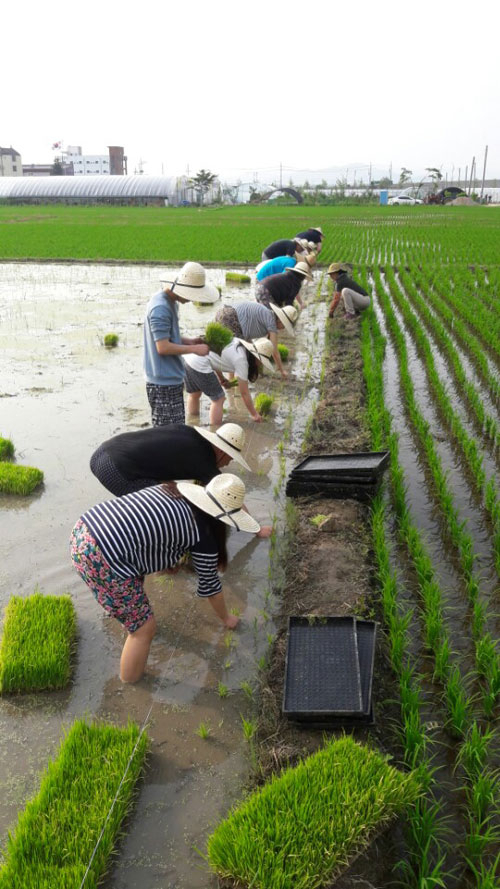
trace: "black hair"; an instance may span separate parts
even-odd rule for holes
[[[256,381],[259,375],[259,362],[254,353],[247,349],[240,341],[240,345],[242,345],[245,350],[246,355],[248,362],[248,381],[252,383]]]

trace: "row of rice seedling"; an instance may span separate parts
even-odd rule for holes
[[[488,413],[480,396],[475,386],[468,378],[452,339],[444,325],[429,308],[425,300],[420,294],[414,281],[406,271],[400,270],[399,276],[405,292],[413,307],[418,309],[420,317],[424,319],[427,329],[431,330],[435,339],[447,357],[455,379],[463,392],[479,426],[482,433],[492,442],[493,446],[500,444],[500,426],[495,417]]]
[[[474,570],[475,557],[473,539],[465,528],[459,517],[441,460],[438,454],[433,437],[426,421],[419,409],[409,368],[405,339],[381,282],[378,270],[375,277],[377,295],[395,343],[400,363],[399,368],[401,385],[405,395],[407,410],[426,456],[427,464],[431,472],[435,491],[450,538],[458,553],[463,574],[464,585],[473,611],[473,635],[476,646],[486,632],[486,608],[479,598],[479,578]],[[449,692],[448,704],[454,712],[453,728],[457,736],[462,736],[467,726],[468,716],[464,702],[467,697],[456,668],[449,675]],[[491,714],[500,691],[498,684],[498,657],[491,660],[486,689],[482,697],[483,706],[487,716]]]
[[[484,508],[488,513],[494,529],[493,542],[497,571],[500,578],[500,505],[494,475],[486,482],[483,460],[479,443],[468,434],[457,412],[452,405],[451,399],[436,368],[431,345],[418,319],[411,310],[405,297],[397,284],[392,271],[388,269],[386,275],[391,294],[401,311],[405,321],[420,349],[423,356],[431,391],[434,395],[454,441],[460,445],[465,463],[469,467],[476,490],[483,500]]]
[[[397,437],[390,431],[391,419],[384,402],[382,367],[385,343],[375,316],[371,313],[371,330],[368,334],[368,323],[363,322],[363,352],[365,377],[367,385],[367,412],[375,449],[385,446],[390,442],[392,491],[401,535],[406,538],[410,555],[422,585],[435,583],[433,569],[418,531],[411,521],[409,509],[405,501],[406,494],[403,474],[397,455]],[[466,800],[471,802],[467,812],[464,853],[467,864],[477,875],[476,886],[494,886],[498,862],[487,863],[486,855],[494,846],[497,836],[493,822],[498,812],[498,776],[487,767],[482,733],[474,720],[466,731],[457,755],[457,765],[473,762],[478,748],[482,749],[481,769],[471,775],[471,769],[465,768],[465,777],[462,783]],[[374,506],[372,517],[375,551],[381,584],[381,595],[390,638],[395,637],[391,646],[393,667],[401,672],[400,686],[403,724],[410,722],[413,732],[406,732],[407,743],[411,739],[410,750],[425,751],[425,739],[419,715],[419,686],[408,687],[408,681],[415,676],[414,669],[409,663],[404,668],[401,653],[406,631],[392,629],[398,613],[396,576],[390,573],[387,547],[385,540],[383,503],[380,496]],[[412,817],[414,825],[411,854],[404,870],[409,881],[406,885],[442,885],[444,855],[442,842],[446,835],[446,818],[440,811],[440,804],[431,793],[426,806],[420,801]],[[437,603],[439,636],[431,639],[435,655],[434,677],[444,683],[453,725],[456,720],[453,703],[470,718],[470,712],[458,670],[450,666],[450,645],[448,636],[443,633],[440,592],[434,588],[431,598],[430,614],[434,614]],[[440,784],[439,773],[428,770],[428,792]],[[483,855],[482,861],[472,852],[479,848]],[[413,701],[414,707],[408,710],[408,701]],[[463,720],[461,715],[457,723],[461,728]],[[492,732],[484,734],[491,741]]]
[[[142,770],[148,746],[147,734],[133,724],[123,729],[105,725],[90,724],[77,720],[63,740],[57,757],[49,766],[42,780],[38,794],[25,807],[13,832],[9,834],[0,873],[0,889],[83,889],[96,889],[106,869],[123,819],[131,804],[134,788]]]
[[[479,298],[471,299],[470,294],[463,294],[461,285],[454,286],[451,295],[444,281],[444,285],[443,292],[455,314],[464,320],[470,328],[477,332],[478,336],[486,345],[498,362],[500,358],[500,318],[485,306]],[[444,274],[441,270],[438,277],[442,280]]]

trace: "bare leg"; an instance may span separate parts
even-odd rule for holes
[[[187,413],[191,415],[199,415],[200,411],[200,406],[201,390],[200,392],[188,393],[187,398]]]
[[[216,401],[212,401],[211,404],[209,414],[209,421],[210,425],[216,425],[218,426],[222,424],[223,414],[223,407],[225,396],[223,396]]]
[[[150,649],[151,643],[156,631],[156,620],[152,615],[146,623],[135,632],[128,635],[123,648],[120,663],[120,677],[123,682],[132,683],[137,682],[143,675]]]
[[[226,606],[223,592],[219,593],[209,597],[209,601],[213,609],[217,616],[225,626],[231,629],[235,628],[239,621],[238,617],[229,613]]]

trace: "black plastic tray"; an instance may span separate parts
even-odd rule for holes
[[[286,661],[282,711],[287,718],[312,725],[373,724],[372,689],[376,634],[376,622],[360,620],[350,616],[329,616],[310,619],[306,617],[290,617]]]
[[[354,499],[365,503],[371,501],[379,489],[380,485],[380,479],[375,483],[372,482],[368,483],[357,481],[356,483],[342,484],[317,480],[302,481],[295,478],[289,477],[286,486],[286,495],[291,497],[302,496],[318,495],[335,499]]]
[[[317,479],[328,480],[348,478],[353,480],[362,479],[374,481],[379,478],[386,467],[390,456],[388,451],[380,452],[356,452],[349,454],[325,455],[312,455],[307,457],[292,470],[291,478]]]

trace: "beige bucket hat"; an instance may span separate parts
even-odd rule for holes
[[[302,275],[308,278],[308,280],[313,280],[313,278],[309,264],[305,262],[297,262],[294,267],[289,267],[284,271],[287,273],[294,272]]]
[[[345,263],[334,262],[329,266],[328,271],[327,273],[330,274],[335,273],[341,271],[347,271],[349,270]]]
[[[270,307],[277,317],[280,322],[282,323],[284,328],[291,336],[295,336],[294,324],[296,323],[298,316],[298,310],[293,306],[288,306],[280,307],[270,302]]]
[[[196,262],[190,262],[186,263],[175,277],[161,279],[161,283],[169,285],[169,289],[183,298],[195,302],[210,304],[216,302],[220,297],[219,289],[214,285],[206,283],[206,272],[202,265]]]
[[[245,496],[245,483],[238,477],[228,472],[214,477],[205,487],[187,482],[178,482],[177,487],[182,496],[206,513],[239,531],[245,531],[251,533],[257,533],[260,529],[260,525],[243,508]]]
[[[319,232],[324,238],[324,236],[323,231],[321,227],[317,226],[315,227],[311,226],[311,230]]]
[[[239,425],[232,423],[226,423],[221,426],[214,433],[209,429],[203,427],[195,426],[196,431],[213,445],[223,451],[230,456],[246,469],[250,471],[250,467],[242,456],[242,453],[245,442],[245,435],[243,429]]]
[[[273,373],[275,373],[275,367],[271,360],[273,352],[273,345],[267,337],[260,337],[249,342],[239,338],[234,338],[239,340],[264,366]]]

